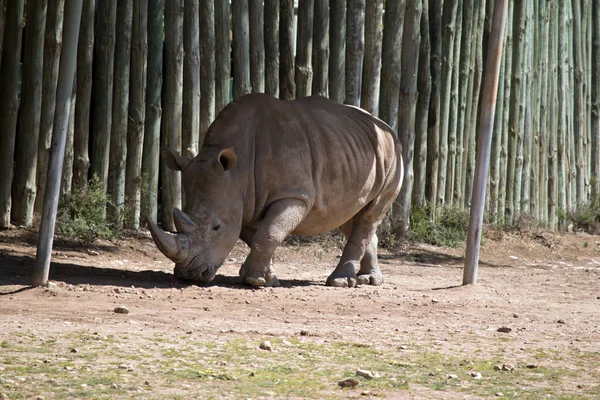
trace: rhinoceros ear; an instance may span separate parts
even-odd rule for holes
[[[237,156],[235,150],[232,148],[227,148],[220,151],[215,163],[215,168],[220,172],[226,172],[236,167],[237,161]]]
[[[161,146],[161,156],[162,160],[168,168],[178,171],[182,171],[190,164],[191,160],[189,158],[175,154],[166,146]]]

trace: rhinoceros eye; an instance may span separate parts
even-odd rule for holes
[[[219,231],[221,227],[220,224],[218,224],[216,225],[211,229],[215,232],[218,232]]]

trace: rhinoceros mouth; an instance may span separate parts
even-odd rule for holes
[[[216,273],[220,266],[208,266],[199,264],[193,261],[198,261],[198,258],[194,258],[190,263],[185,266],[178,264],[177,263],[174,269],[174,274],[177,279],[184,281],[203,284],[211,282],[215,277]]]

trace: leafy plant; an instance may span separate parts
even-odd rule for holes
[[[112,224],[106,220],[106,209],[107,205],[111,204],[109,199],[106,194],[102,183],[96,175],[90,181],[86,187],[79,188],[75,190],[65,199],[59,205],[57,215],[57,222],[56,226],[57,232],[61,235],[79,240],[85,243],[90,243],[97,239],[105,239],[112,240],[118,236],[121,232]]]
[[[431,219],[431,208],[429,204],[425,206],[414,206],[411,210],[411,225],[409,233],[409,238],[415,241],[427,243],[439,246],[453,247],[457,247],[461,245],[466,241],[467,237],[469,221],[469,211],[460,209],[455,207],[450,207],[438,208],[435,219]]]

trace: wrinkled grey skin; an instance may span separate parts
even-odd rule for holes
[[[206,283],[212,280],[239,237],[250,246],[251,251],[240,270],[240,275],[245,283],[255,286],[272,285],[276,280],[271,261],[274,252],[288,234],[308,235],[325,232],[338,228],[347,239],[340,261],[327,280],[327,286],[354,287],[361,284],[380,285],[384,282],[377,261],[377,243],[376,230],[385,213],[399,193],[403,175],[401,147],[388,125],[360,109],[334,103],[324,98],[315,96],[293,101],[283,101],[264,94],[251,94],[242,97],[227,106],[210,127],[201,151],[191,160],[174,154],[166,148],[161,149],[161,158],[170,169],[181,170],[185,196],[185,212],[174,209],[174,219],[178,234],[165,233],[149,220],[150,229],[158,248],[175,263],[175,275],[179,278],[197,283]]]

